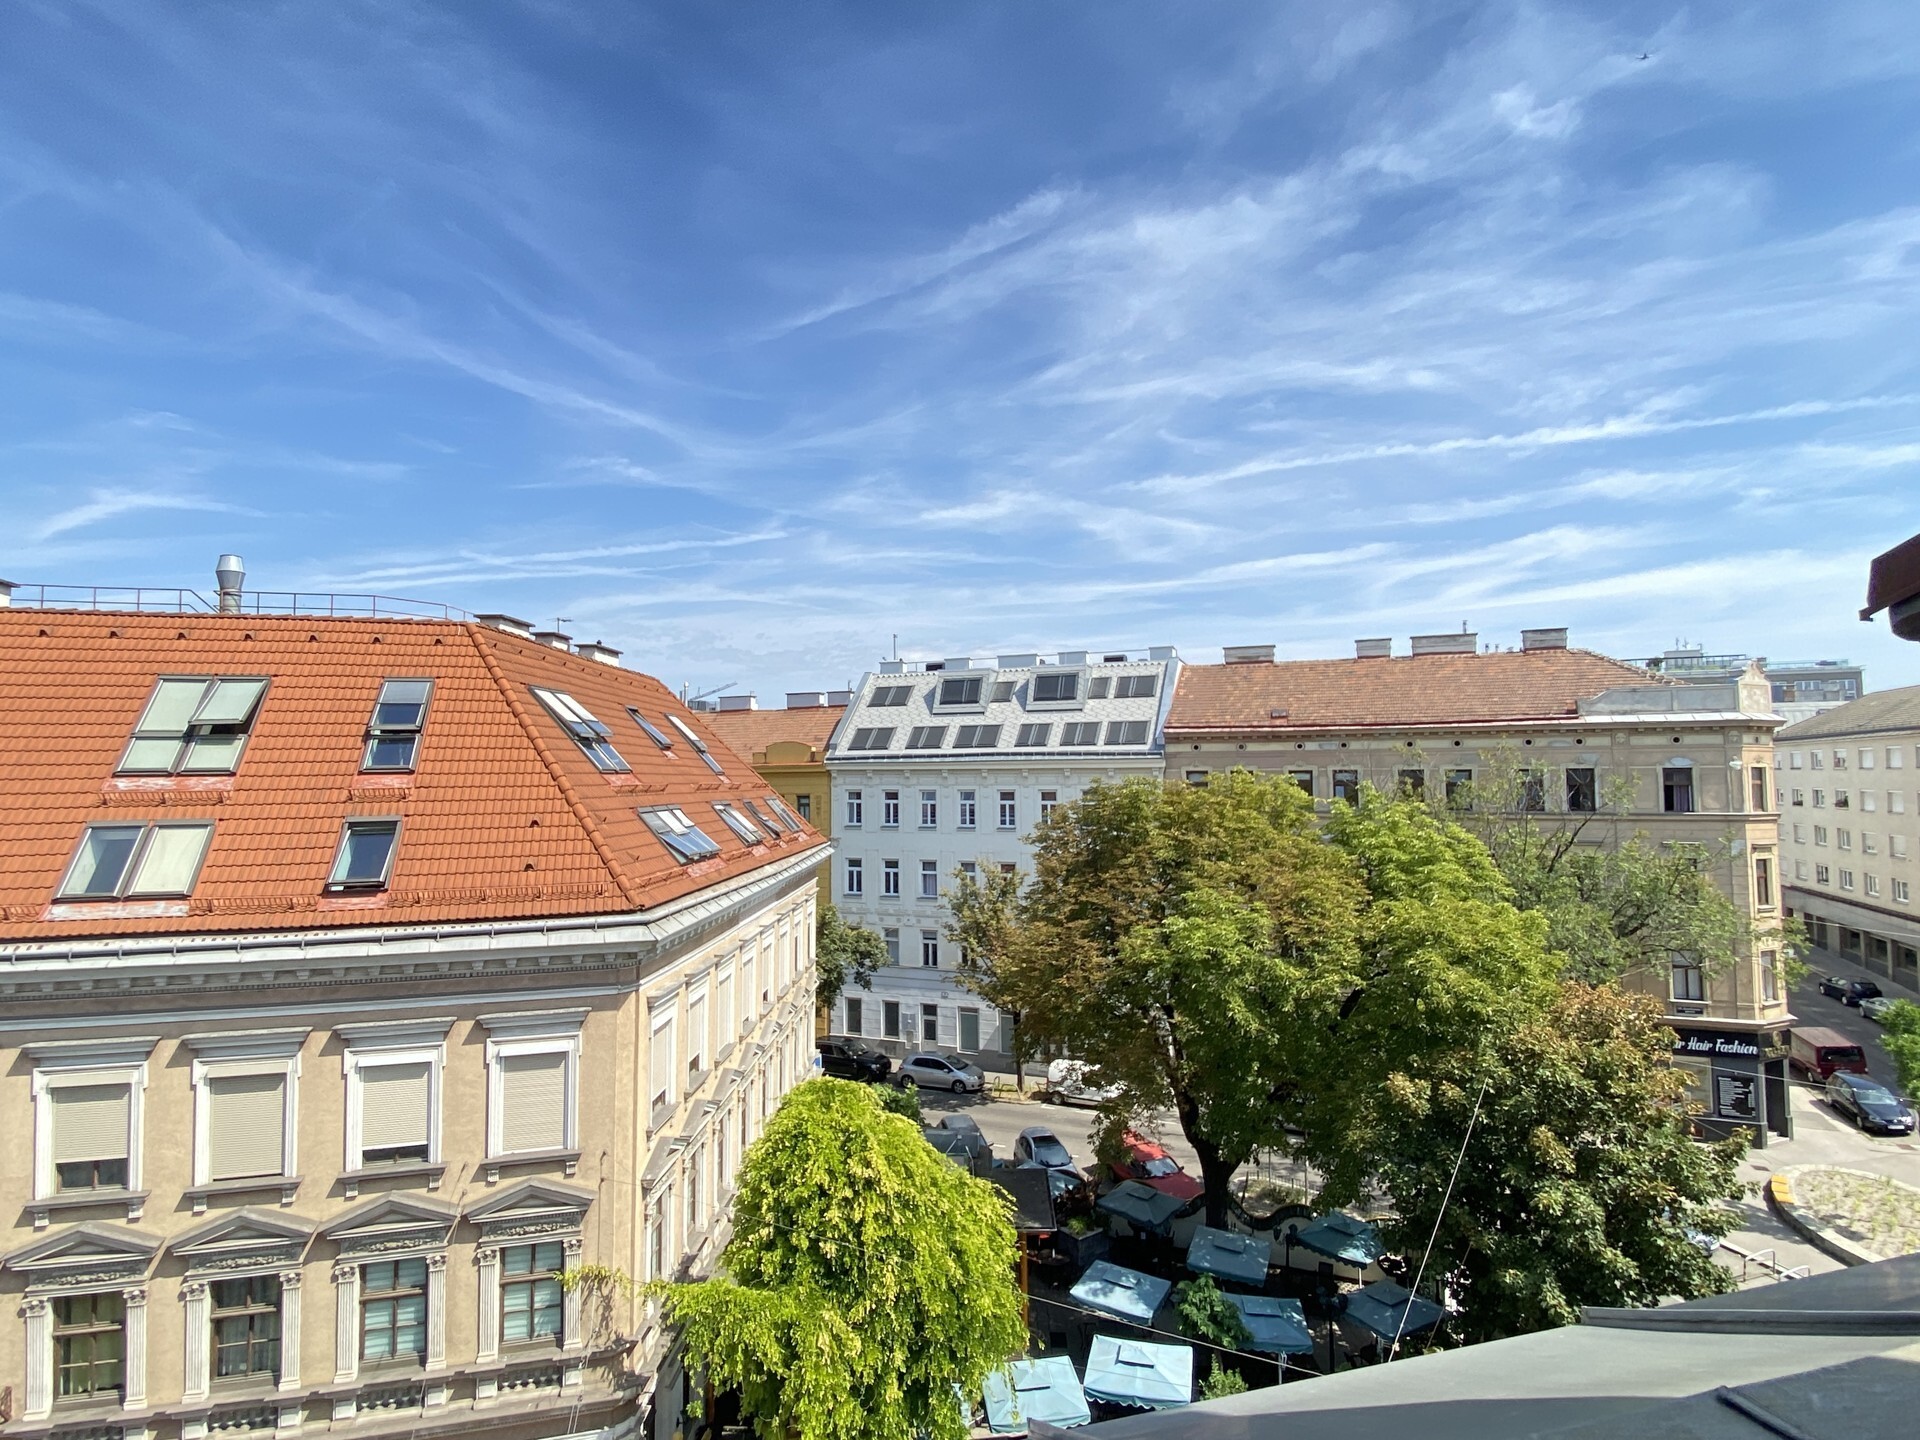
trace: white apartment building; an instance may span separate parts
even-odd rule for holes
[[[1875,693],[1780,731],[1777,735],[1784,893],[1789,912],[1803,919],[1814,945],[1863,966],[1891,983],[1890,994],[1920,992],[1920,914],[1916,914],[1914,891],[1920,884],[1920,686]]]
[[[924,1048],[958,1051],[1000,1063],[1012,1053],[1007,1023],[958,982],[962,955],[944,933],[949,914],[943,897],[956,875],[978,867],[1029,868],[1028,835],[1055,805],[1073,800],[1094,783],[1164,776],[1163,731],[1180,666],[1171,646],[1146,651],[1000,655],[990,660],[890,661],[862,679],[826,750],[834,805],[833,900],[848,920],[882,933],[892,961],[867,990],[849,988],[828,1020],[833,1032],[864,1037],[896,1054]]]

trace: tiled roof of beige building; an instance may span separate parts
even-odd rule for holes
[[[763,753],[770,744],[790,741],[804,744],[823,752],[835,725],[845,712],[844,704],[771,710],[744,710],[705,712],[701,719],[736,753],[750,757]]]
[[[1640,668],[1584,649],[1546,650],[1184,666],[1166,727],[1169,738],[1216,732],[1277,734],[1300,730],[1422,727],[1551,721],[1576,717],[1580,701],[1617,686],[1670,684]]]

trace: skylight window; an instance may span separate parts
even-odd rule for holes
[[[611,731],[568,693],[530,686],[531,692],[575,741],[600,771],[611,773],[627,773],[630,767],[611,742]]]
[[[942,680],[938,688],[937,704],[942,707],[980,705],[985,681],[982,676],[954,676]]]
[[[669,713],[665,718],[694,748],[698,756],[710,771],[717,775],[724,775],[724,770],[699,735],[678,717]]]
[[[263,678],[233,677],[164,677],[159,680],[117,770],[124,774],[232,774],[237,766],[268,681]]]
[[[991,703],[1005,703],[1013,700],[1017,682],[1010,680],[996,680],[991,693]]]
[[[1106,745],[1136,745],[1145,744],[1148,738],[1149,722],[1142,720],[1131,720],[1127,721],[1112,721],[1107,724]]]
[[[1020,726],[1016,738],[1016,746],[1022,748],[1044,747],[1048,745],[1051,737],[1052,725],[1047,723],[1025,723]]]
[[[1156,694],[1156,674],[1125,675],[1116,677],[1115,698],[1150,698]]]
[[[908,750],[939,749],[944,743],[948,726],[919,726],[911,729],[906,746]]]
[[[1034,677],[1031,690],[1031,701],[1038,703],[1055,703],[1077,700],[1079,693],[1079,672],[1075,671],[1040,673]]]
[[[1106,676],[1100,676],[1092,679],[1088,686],[1088,699],[1106,699],[1111,691],[1112,677]]]
[[[1085,746],[1098,744],[1101,726],[1096,720],[1088,722],[1069,722],[1062,727],[1062,744],[1066,746]]]
[[[55,898],[63,900],[177,896],[190,895],[213,830],[212,823],[133,824],[88,826]]]
[[[998,725],[969,725],[958,727],[954,744],[956,749],[981,749],[997,747],[1002,726]]]
[[[790,831],[798,833],[801,827],[800,822],[791,809],[777,796],[769,795],[766,799],[766,803],[785,824]]]
[[[625,708],[629,715],[655,745],[664,752],[672,753],[673,743],[672,739],[649,721],[637,708],[629,706]]]
[[[748,845],[764,844],[768,837],[748,816],[730,804],[715,801],[712,807],[723,822],[738,838]]]
[[[362,769],[368,771],[411,771],[415,768],[421,732],[433,685],[430,679],[388,679],[383,682],[367,731]]]
[[[875,687],[870,705],[876,707],[895,707],[908,705],[912,687],[908,685],[888,685]]]
[[[390,874],[400,823],[397,819],[354,819],[346,822],[327,887],[331,890],[375,890],[385,888]]]
[[[772,837],[777,837],[784,828],[797,829],[797,826],[785,827],[780,818],[771,814],[752,798],[745,798],[743,803],[758,825]],[[768,797],[769,805],[773,797]]]
[[[721,847],[689,819],[680,807],[662,807],[638,811],[640,817],[662,842],[673,856],[682,863],[690,863],[719,854]]]
[[[867,727],[856,729],[849,746],[851,751],[881,751],[890,749],[895,731],[894,727]]]

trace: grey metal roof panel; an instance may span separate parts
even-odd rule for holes
[[[1785,745],[1818,739],[1920,729],[1920,685],[1870,693],[1776,732],[1775,745]]]

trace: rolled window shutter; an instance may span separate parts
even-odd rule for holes
[[[364,1066],[361,1071],[362,1087],[361,1143],[363,1148],[426,1145],[429,1141],[429,1063],[413,1063]]]
[[[562,1148],[566,1141],[565,1113],[567,1056],[561,1052],[501,1057],[502,1141],[503,1151],[516,1152]]]
[[[208,1081],[210,1111],[208,1137],[210,1179],[219,1180],[282,1174],[284,1161],[285,1076],[280,1074],[211,1077]]]
[[[51,1088],[54,1131],[53,1158],[55,1163],[116,1159],[128,1156],[130,1088],[126,1083],[101,1085],[63,1086]]]

